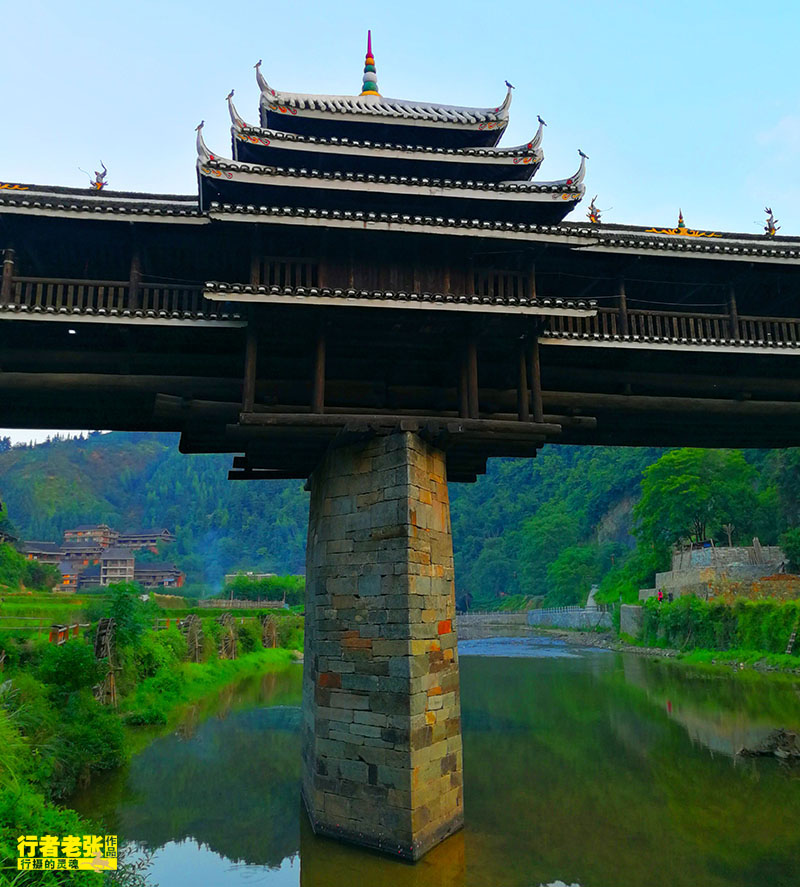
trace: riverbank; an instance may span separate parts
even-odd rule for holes
[[[561,641],[572,646],[599,648],[642,656],[673,660],[687,665],[700,666],[719,666],[739,670],[753,670],[761,672],[782,672],[790,674],[800,674],[800,656],[777,654],[760,651],[734,650],[722,651],[702,649],[683,651],[672,648],[645,646],[619,639],[612,631],[607,633],[572,631],[561,629],[536,628],[531,628],[531,633]]]

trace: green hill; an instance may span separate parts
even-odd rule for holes
[[[228,455],[185,456],[178,452],[178,434],[94,433],[83,439],[54,440],[34,446],[17,446],[0,452],[0,495],[21,538],[58,541],[65,528],[81,523],[105,522],[120,529],[166,525],[178,537],[168,556],[188,572],[190,582],[218,588],[225,571],[253,569],[287,573],[303,573],[308,499],[301,481],[228,482]],[[633,548],[631,509],[638,496],[642,472],[663,454],[659,449],[547,446],[535,460],[491,460],[487,474],[474,485],[451,485],[452,515],[458,592],[486,601],[502,596],[548,594],[552,602],[576,595],[573,589],[599,579],[614,565],[623,562]],[[775,478],[792,452],[769,454],[753,451],[746,456],[757,470],[760,495],[774,498]],[[753,527],[739,528],[745,536],[760,533],[764,542],[773,541],[787,521],[755,515]]]

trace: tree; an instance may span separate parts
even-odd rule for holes
[[[635,532],[640,542],[661,546],[685,539],[700,542],[721,532],[723,524],[732,523],[745,532],[752,531],[754,516],[759,508],[755,488],[755,473],[739,450],[711,450],[683,448],[666,453],[645,471],[641,485],[642,497],[634,508]]]
[[[584,603],[593,584],[598,583],[610,566],[612,556],[620,552],[620,546],[613,544],[600,545],[592,544],[579,544],[563,549],[547,569],[547,589],[546,602],[548,606],[566,606]]]

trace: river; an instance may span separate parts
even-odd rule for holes
[[[800,769],[771,758],[740,758],[735,752],[780,727],[800,729],[800,681],[789,676],[696,669],[628,654],[571,647],[542,637],[464,641],[460,645],[465,782],[466,827],[413,866],[312,835],[299,803],[301,667],[241,681],[204,705],[188,708],[176,732],[153,739],[125,768],[97,780],[72,803],[80,811],[103,821],[110,833],[154,853],[149,873],[159,887],[258,885],[284,887],[534,887],[559,881],[589,887],[794,887],[800,884]]]

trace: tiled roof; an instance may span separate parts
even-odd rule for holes
[[[683,236],[652,236],[643,228],[564,222],[549,225],[518,222],[490,221],[442,216],[423,216],[400,213],[382,213],[362,211],[318,209],[314,208],[220,204],[212,201],[207,211],[213,219],[239,215],[279,219],[317,219],[323,222],[346,223],[361,227],[366,223],[379,225],[428,229],[442,234],[472,232],[487,236],[528,240],[550,240],[579,248],[595,248],[607,251],[618,249],[632,249],[675,252],[687,255],[732,258],[758,257],[772,259],[800,261],[800,237],[771,238],[765,235],[721,233],[719,238],[695,238]]]
[[[97,216],[120,214],[127,216],[153,217],[157,219],[163,217],[203,223],[205,219],[199,214],[199,203],[196,196],[172,195],[103,190],[99,192],[84,189],[28,184],[20,184],[14,189],[0,191],[0,213],[4,208],[41,211],[54,210],[87,213]]]
[[[101,560],[133,560],[135,556],[133,552],[127,548],[116,546],[115,546],[104,549],[102,553]]]
[[[45,553],[59,553],[63,550],[61,544],[52,542],[32,541],[25,541],[22,546],[24,552],[29,553],[34,553],[38,552]]]
[[[557,181],[537,183],[529,181],[514,181],[494,183],[475,180],[464,181],[435,178],[419,178],[411,176],[389,176],[377,174],[326,172],[314,170],[275,167],[224,159],[213,154],[209,160],[201,162],[201,173],[207,167],[212,170],[260,176],[265,179],[281,177],[320,180],[324,182],[351,182],[397,186],[436,188],[447,190],[458,190],[492,192],[503,194],[525,193],[529,194],[546,193],[559,193],[582,194],[583,189],[579,175]]]
[[[544,340],[581,342],[587,344],[599,344],[606,343],[623,344],[644,347],[650,345],[691,346],[695,347],[747,349],[754,352],[762,353],[766,351],[795,350],[800,349],[800,342],[788,340],[776,341],[770,338],[762,339],[740,339],[705,337],[676,337],[653,335],[619,334],[550,330],[544,329],[539,336]]]
[[[157,572],[170,572],[179,573],[182,571],[173,563],[159,562],[155,563],[141,562],[137,562],[135,566],[135,574]]]
[[[239,313],[219,311],[177,311],[130,309],[79,307],[68,308],[64,307],[57,309],[51,306],[0,304],[0,317],[14,315],[21,317],[38,318],[51,320],[66,319],[77,317],[95,319],[105,322],[112,321],[126,322],[132,319],[142,320],[154,323],[190,322],[196,324],[203,323],[232,326],[242,326],[246,323]]]
[[[293,146],[312,148],[318,146],[348,147],[373,150],[388,150],[410,154],[429,155],[433,158],[474,156],[488,159],[533,156],[542,153],[532,141],[523,145],[504,147],[466,147],[462,148],[442,147],[431,147],[351,139],[344,137],[331,137],[327,138],[301,135],[242,123],[240,127],[234,127],[234,133],[245,140],[248,134],[260,139],[290,142]]]
[[[205,286],[206,294],[234,299],[240,295],[283,297],[287,300],[311,300],[320,298],[343,303],[358,304],[375,303],[400,307],[416,306],[423,307],[449,307],[457,310],[475,308],[513,309],[522,312],[528,309],[537,313],[552,313],[571,312],[589,315],[595,313],[596,305],[593,301],[531,298],[506,296],[460,295],[437,293],[424,293],[338,289],[323,287],[287,287],[209,282]]]
[[[257,67],[257,76],[261,92],[261,104],[269,109],[290,114],[302,111],[355,115],[381,118],[391,120],[445,123],[457,126],[477,126],[486,125],[491,128],[505,126],[508,122],[511,91],[509,87],[503,102],[495,108],[483,108],[449,105],[368,95],[357,96],[323,95],[283,92],[271,89]]]

